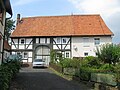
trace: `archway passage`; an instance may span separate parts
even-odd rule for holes
[[[41,60],[45,61],[45,62],[48,67],[50,60],[50,51],[49,47],[45,46],[38,46],[35,51],[35,58],[39,59],[43,59]]]

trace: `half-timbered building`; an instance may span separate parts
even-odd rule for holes
[[[12,15],[12,11],[10,1],[11,0],[0,0],[0,65],[4,58],[4,46],[5,34],[4,30],[5,28],[6,14],[6,12],[9,13],[10,16],[11,14],[10,18]]]
[[[49,65],[50,59],[50,52],[51,50],[55,50],[58,54],[61,53],[62,55],[62,57],[68,58],[81,57],[92,56],[96,56],[95,49],[96,51],[96,47],[100,47],[100,45],[108,43],[112,43],[112,37],[111,37],[113,34],[110,30],[106,25],[100,15],[76,15],[56,16],[50,16],[32,17],[28,17],[20,19],[20,15],[18,14],[17,22],[17,26],[11,36],[12,44],[11,42],[12,48],[12,53],[14,54],[18,54],[22,55],[24,63],[25,62],[31,62],[36,58],[40,58],[46,61],[46,64]]]

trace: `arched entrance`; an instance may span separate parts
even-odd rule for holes
[[[35,51],[35,58],[39,59],[43,59],[41,60],[45,61],[46,65],[49,65],[50,59],[50,51],[49,47],[45,46],[38,46]]]

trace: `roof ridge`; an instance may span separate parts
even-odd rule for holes
[[[75,16],[100,16],[100,14],[73,14],[69,15],[60,15],[56,16],[58,15],[53,16],[55,15],[51,16],[35,16],[31,17],[33,16],[26,17],[22,17],[22,19],[33,18],[42,18],[46,17],[44,18],[49,17],[62,17]]]

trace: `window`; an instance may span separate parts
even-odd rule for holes
[[[17,55],[20,55],[20,52],[17,52]]]
[[[100,43],[100,38],[94,38],[94,43],[95,45],[99,45]]]
[[[69,58],[69,53],[67,51],[66,56],[66,58]]]
[[[66,43],[66,39],[63,39],[63,43]]]
[[[25,42],[25,40],[23,39],[21,39],[21,44],[24,44]]]
[[[28,58],[28,53],[25,52],[24,54],[24,58]]]
[[[58,38],[57,39],[57,43],[60,43],[60,40],[62,39]]]
[[[84,47],[89,47],[89,39],[90,38],[87,37],[83,38]]]
[[[86,52],[85,51],[84,56],[88,56],[88,53]]]

